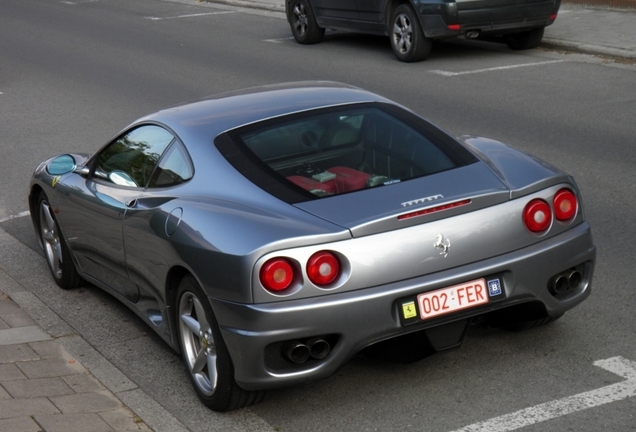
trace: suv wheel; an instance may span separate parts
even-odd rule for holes
[[[297,42],[304,44],[312,44],[320,42],[324,35],[325,29],[318,26],[312,9],[307,0],[292,0],[290,10],[290,22],[292,33]]]
[[[538,47],[541,41],[544,34],[544,27],[540,27],[529,31],[517,33],[508,34],[504,36],[504,40],[509,47],[514,50],[521,50],[532,49]]]
[[[407,62],[415,62],[423,60],[429,55],[432,45],[432,40],[425,38],[416,15],[410,5],[406,4],[402,4],[394,10],[390,23],[389,34],[392,48],[396,56],[400,61]]]

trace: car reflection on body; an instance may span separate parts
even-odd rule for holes
[[[354,87],[327,81],[269,86],[231,93],[158,112],[134,122],[93,155],[67,154],[46,160],[34,171],[29,198],[33,223],[55,282],[65,290],[87,281],[105,290],[131,308],[173,348],[181,353],[198,396],[211,409],[223,411],[258,403],[266,389],[330,376],[357,352],[411,362],[436,351],[460,345],[471,322],[480,321],[494,327],[525,328],[555,320],[589,296],[595,256],[590,228],[584,217],[579,191],[572,177],[547,164],[493,140],[475,137],[453,138],[414,113],[382,97]]]

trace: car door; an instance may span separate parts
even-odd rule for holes
[[[175,139],[157,164],[146,190],[133,202],[129,203],[125,216],[123,232],[128,272],[132,281],[141,289],[140,309],[155,326],[161,326],[165,317],[165,308],[164,287],[167,274],[173,264],[180,259],[172,246],[170,238],[180,224],[184,209],[178,204],[184,184],[193,177],[194,171],[190,158],[182,143]]]
[[[63,187],[66,192],[60,198],[58,218],[63,219],[67,241],[74,253],[82,272],[113,289],[130,301],[135,302],[139,299],[139,290],[129,277],[126,264],[126,257],[123,239],[123,224],[128,207],[134,204],[147,185],[160,157],[174,138],[170,132],[156,125],[142,125],[125,132],[102,149],[89,162],[89,173],[85,175],[76,174],[65,179]]]
[[[387,0],[356,0],[356,3],[359,14],[359,18],[363,21],[372,22],[383,22],[383,18],[384,6]]]
[[[317,0],[312,1],[312,5],[315,5],[315,13],[318,18],[323,18],[341,20],[356,20],[360,18],[357,9],[357,4],[356,0]]]

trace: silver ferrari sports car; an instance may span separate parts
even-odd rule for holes
[[[500,328],[522,329],[550,322],[583,301],[590,293],[596,251],[575,180],[549,164],[493,140],[469,136],[456,139],[400,105],[362,89],[331,82],[304,82],[249,89],[163,110],[133,122],[94,154],[63,154],[44,161],[35,169],[28,196],[33,223],[55,282],[66,290],[87,282],[106,290],[134,311],[173,348],[181,353],[193,386],[203,403],[218,412],[258,403],[267,388],[327,377],[358,353],[407,363],[461,344],[472,322]]]

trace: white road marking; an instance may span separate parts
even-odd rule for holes
[[[566,60],[555,60],[551,61],[539,62],[497,67],[468,71],[458,72],[454,72],[439,70],[431,70],[427,72],[433,73],[444,76],[455,76],[488,72],[495,71],[512,69],[524,67],[538,66],[557,63],[563,62]]]
[[[81,4],[86,3],[91,3],[100,1],[98,0],[79,0],[77,1],[61,1],[62,4],[73,5]]]
[[[282,43],[285,41],[290,40],[295,38],[292,36],[288,37],[271,39],[267,39],[261,41],[267,42],[276,43]]]
[[[29,211],[25,211],[15,215],[11,215],[4,218],[0,219],[0,223],[6,222],[6,221],[14,219],[19,218],[30,215],[30,213]]]
[[[236,11],[220,11],[216,12],[202,13],[193,14],[189,14],[176,16],[166,17],[144,17],[145,19],[154,20],[152,21],[163,20],[178,19],[185,18],[205,16],[211,15],[230,14],[236,13]]]
[[[596,407],[636,396],[636,362],[618,356],[594,362],[594,365],[616,374],[627,380],[594,390],[582,393],[542,404],[464,427],[452,432],[501,432],[510,431],[570,414],[579,411]]]

